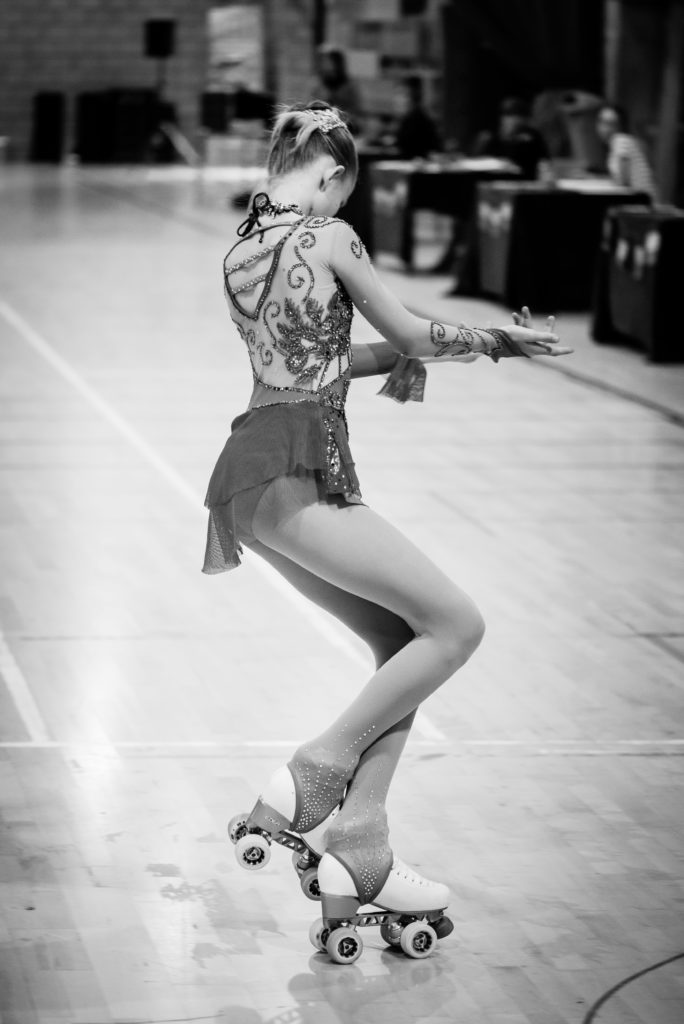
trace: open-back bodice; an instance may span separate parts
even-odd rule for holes
[[[309,216],[257,228],[235,245],[224,259],[224,282],[232,317],[248,349],[255,386],[249,408],[281,402],[312,401],[343,410],[351,369],[350,329],[353,307],[346,290],[331,268],[329,227],[339,222],[333,218]]]

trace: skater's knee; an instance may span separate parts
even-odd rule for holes
[[[369,640],[369,646],[371,647],[377,668],[382,666],[414,639],[416,635],[414,631],[404,620],[397,617],[396,621],[393,625],[391,630],[375,633]]]
[[[469,599],[460,598],[441,628],[439,637],[447,664],[451,671],[455,671],[469,659],[481,642],[485,631],[485,622],[477,606]]]
[[[468,658],[475,651],[480,644],[484,636],[486,625],[483,617],[476,605],[472,602],[466,619],[464,637],[464,646],[468,652]]]

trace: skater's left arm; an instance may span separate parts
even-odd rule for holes
[[[353,359],[351,377],[357,378],[390,373],[394,370],[400,360],[408,358],[400,354],[389,342],[380,340],[376,342],[356,344],[352,345]],[[465,362],[471,362],[478,358],[479,353],[473,353],[461,356],[458,361]],[[429,362],[436,357],[421,358],[421,362]]]
[[[352,378],[357,378],[383,374],[391,372],[400,356],[395,349],[387,341],[380,340],[376,342],[357,344],[352,344],[352,369],[351,374]]]
[[[397,352],[395,348],[386,341],[379,341],[370,343],[356,344],[352,345],[352,359],[351,378],[357,378],[385,374],[389,376],[378,393],[391,398],[402,404],[408,401],[423,401],[426,376],[426,371],[420,359],[408,357]]]
[[[424,363],[433,361],[436,357],[418,358],[400,354],[388,341],[379,341],[371,343],[353,344],[351,378],[357,378],[385,374],[389,374],[378,394],[392,399],[402,404],[408,401],[423,402],[427,374]],[[454,361],[471,362],[479,357],[479,353],[471,353],[455,357]]]

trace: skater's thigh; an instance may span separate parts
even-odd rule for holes
[[[346,591],[311,572],[283,554],[256,540],[248,548],[265,560],[296,589],[315,604],[329,612],[369,645],[378,664],[382,664],[414,638],[415,634],[405,621],[392,611],[356,594]]]
[[[396,528],[368,507],[361,505],[338,506],[319,502],[301,509],[285,521],[274,521],[274,516],[255,514],[252,530],[258,540],[334,586],[388,609],[406,622],[416,634],[432,633],[459,623],[467,630],[480,628],[481,618],[471,600],[415,545]]]

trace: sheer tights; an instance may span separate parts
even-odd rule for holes
[[[366,685],[329,728],[296,751],[291,763],[296,766],[328,752],[330,771],[343,768],[350,780],[343,806],[326,836],[327,849],[347,865],[359,888],[359,894],[370,898],[383,884],[393,863],[385,810],[388,790],[419,704],[463,664],[479,644],[483,631],[482,619],[473,603],[416,547],[397,530],[365,506],[318,503],[307,506],[283,521],[268,499],[259,506],[251,524],[256,539],[249,548],[266,560],[300,592],[338,618],[369,645],[378,668]]]

